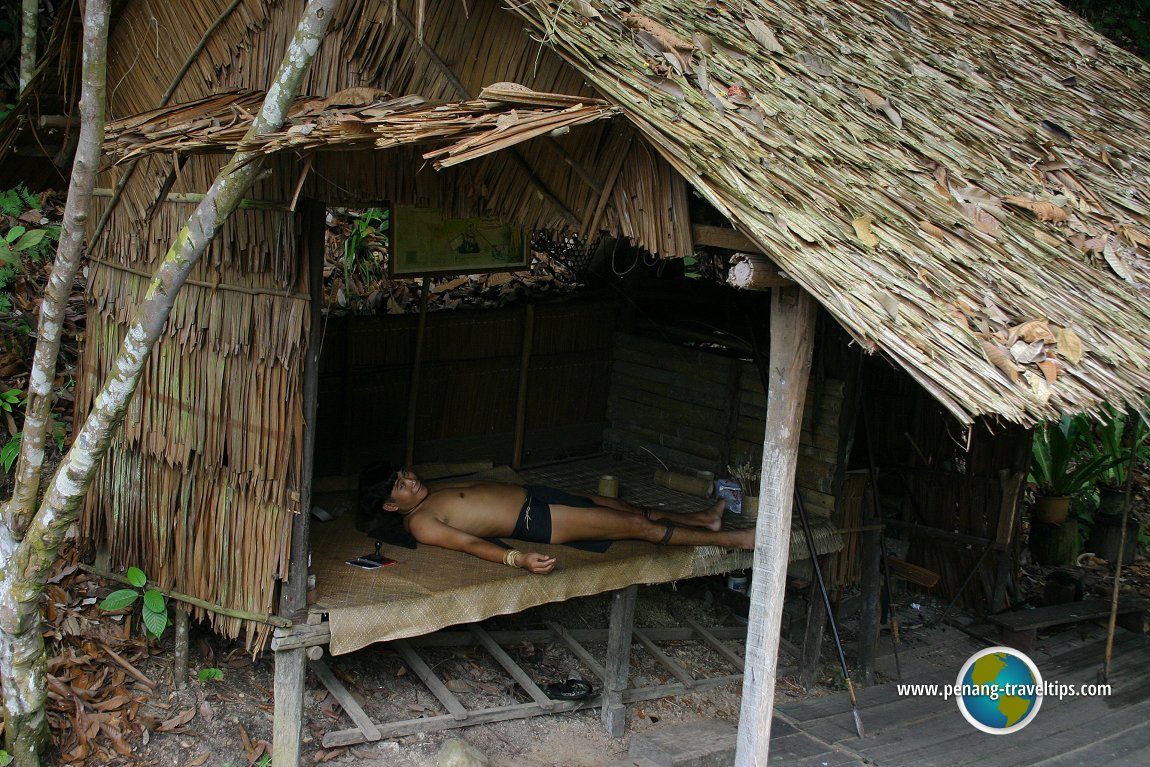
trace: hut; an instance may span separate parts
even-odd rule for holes
[[[646,447],[698,468],[720,469],[749,432],[739,424],[740,407],[766,426],[757,448],[764,471],[755,570],[759,582],[751,612],[740,753],[765,752],[793,483],[804,485],[804,504],[841,525],[849,504],[860,514],[859,461],[895,467],[912,560],[941,572],[953,596],[975,572],[990,603],[1010,566],[1032,425],[1043,419],[1143,400],[1149,380],[1147,258],[1150,254],[1150,70],[1049,0],[889,4],[865,0],[836,3],[524,2],[344,3],[318,52],[288,126],[247,148],[265,153],[267,170],[196,269],[87,501],[84,535],[107,546],[115,566],[140,565],[163,585],[211,606],[193,608],[219,631],[263,648],[275,628],[296,637],[306,605],[310,497],[316,465],[346,475],[363,451],[401,445],[435,458],[469,448],[508,461],[556,456],[576,446]],[[735,286],[772,291],[750,310],[771,320],[763,338],[767,386],[749,392],[754,369],[615,333],[616,303],[579,302],[480,318],[350,320],[332,346],[323,338],[319,294],[324,209],[377,203],[390,204],[401,256],[405,210],[424,210],[451,221],[485,217],[583,249],[602,233],[665,263],[709,253]],[[240,141],[302,7],[301,0],[120,3],[110,46],[109,158],[95,217],[107,225],[90,250],[90,312],[78,407],[87,405],[154,266],[192,204]],[[277,647],[277,749],[297,749],[304,641]],[[663,418],[664,399],[691,403],[693,382],[717,396]],[[697,291],[719,315],[734,294],[700,284]]]

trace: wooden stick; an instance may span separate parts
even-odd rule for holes
[[[414,451],[416,432],[416,422],[424,343],[426,332],[430,278],[424,277],[422,281],[421,291],[419,321],[417,330],[416,345],[411,377],[409,394],[405,462],[409,466],[414,463]]]
[[[516,413],[515,432],[515,439],[512,462],[512,468],[518,469],[522,464],[525,437],[527,393],[530,361],[534,335],[534,305],[528,302],[525,309],[523,337]]]
[[[120,665],[134,678],[151,689],[155,689],[155,683],[153,682],[128,661],[105,644],[101,643],[102,648],[110,657]]]
[[[242,610],[228,608],[172,590],[162,589],[154,585],[150,587],[155,589],[171,599],[193,605],[217,614],[279,627],[291,627],[292,621],[275,616],[263,615]],[[81,564],[80,568],[86,572],[100,577],[133,586],[126,577],[106,571],[100,570],[88,565]]]

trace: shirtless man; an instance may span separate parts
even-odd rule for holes
[[[506,537],[535,542],[560,544],[578,541],[637,539],[665,545],[712,545],[741,549],[754,549],[754,529],[724,531],[719,529],[726,501],[721,500],[706,510],[684,514],[642,510],[613,498],[571,495],[551,488],[475,480],[453,481],[427,485],[409,469],[398,470],[394,482],[381,507],[386,511],[404,514],[404,526],[419,542],[465,552],[483,559],[525,569],[537,574],[551,573],[556,564],[555,558],[535,552],[509,551],[484,538]]]

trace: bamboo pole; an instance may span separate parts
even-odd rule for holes
[[[525,309],[523,339],[521,356],[519,382],[516,411],[515,439],[512,462],[512,468],[518,469],[522,464],[525,436],[529,373],[532,347],[534,338],[534,325],[535,309],[534,304],[527,303]]]
[[[414,455],[419,388],[421,383],[422,362],[426,331],[430,279],[424,276],[421,289],[419,321],[417,331],[415,352],[410,382],[406,441],[405,464],[409,466],[414,463]]]
[[[292,621],[281,618],[222,606],[170,589],[164,589],[152,584],[149,588],[155,589],[170,599],[198,607],[218,614],[243,620],[256,622],[278,627],[291,627]],[[112,572],[81,564],[80,569],[96,576],[128,585],[132,585],[126,577]]]

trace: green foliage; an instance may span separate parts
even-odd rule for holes
[[[203,682],[214,680],[223,680],[223,672],[221,669],[213,667],[206,668],[200,669],[197,676],[198,681]]]
[[[384,256],[388,242],[389,218],[389,211],[376,208],[368,208],[358,215],[350,214],[351,229],[344,243],[344,251],[343,255],[345,280],[349,293],[352,278],[358,274],[366,285],[370,286],[384,277]]]
[[[1150,6],[1143,0],[1062,0],[1064,5],[1085,19],[1101,34],[1109,38],[1118,45],[1145,59],[1150,57]]]
[[[142,595],[142,620],[148,633],[158,639],[170,623],[167,611],[167,600],[160,591],[153,589],[145,589],[147,582],[146,574],[139,568],[129,566],[125,577],[134,588],[126,588],[117,590],[108,595],[99,605],[100,609],[107,611],[116,611],[130,608]]]
[[[15,407],[23,405],[24,401],[22,399],[23,391],[17,388],[13,388],[0,393],[0,410],[11,413]]]
[[[1110,465],[1100,473],[1098,480],[1102,486],[1112,490],[1121,490],[1125,488],[1129,469],[1137,462],[1146,462],[1150,457],[1150,429],[1140,416],[1108,408],[1109,419],[1094,428],[1094,439],[1088,442],[1088,449],[1094,458],[1104,457],[1110,459]],[[1127,446],[1128,441],[1133,441],[1133,449]]]
[[[20,452],[22,440],[22,432],[17,432],[0,450],[0,466],[2,466],[5,473],[10,473],[12,468],[18,457]]]
[[[0,311],[5,312],[11,310],[11,299],[6,290],[18,274],[24,271],[24,256],[36,262],[53,252],[60,235],[60,227],[56,225],[41,226],[40,200],[22,185],[13,188],[0,191]]]
[[[7,767],[11,764],[13,760],[10,754],[4,749],[0,749],[0,767]]]
[[[1085,416],[1064,416],[1057,422],[1047,422],[1035,429],[1033,443],[1030,481],[1034,484],[1039,495],[1050,496],[1073,496],[1093,485],[1106,470],[1114,465],[1118,459],[1109,456],[1092,454],[1090,448],[1093,438],[1091,420]]]

